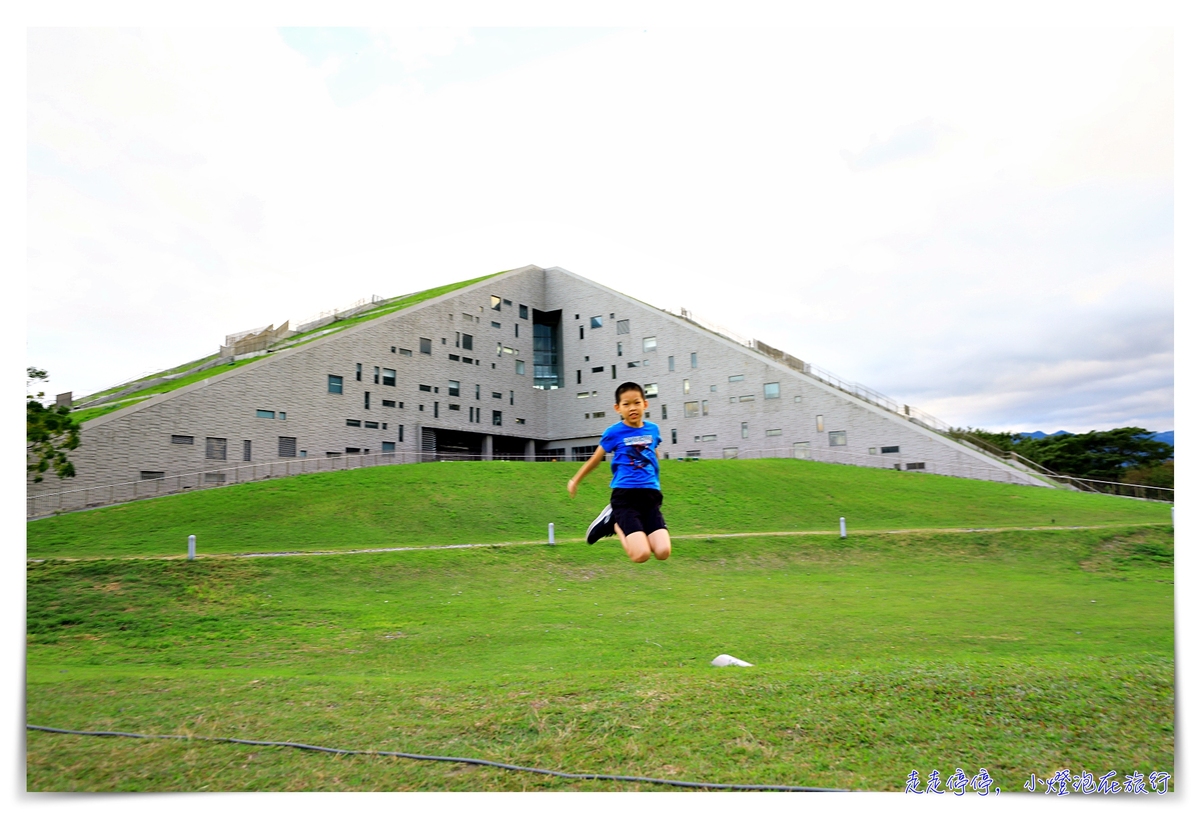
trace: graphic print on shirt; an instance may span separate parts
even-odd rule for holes
[[[622,443],[624,447],[622,454],[627,458],[627,462],[633,469],[644,469],[648,464],[648,457],[645,453],[653,444],[653,436],[648,434],[633,436],[629,436],[623,439]]]

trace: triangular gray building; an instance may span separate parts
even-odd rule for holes
[[[840,386],[802,361],[759,342],[746,342],[711,330],[686,315],[668,313],[562,269],[527,266],[475,281],[432,297],[367,305],[359,320],[305,327],[265,349],[207,363],[209,376],[85,421],[82,446],[71,454],[78,476],[61,482],[54,478],[30,489],[30,513],[34,515],[196,487],[327,468],[458,456],[571,459],[592,453],[604,428],[615,421],[613,389],[627,379],[645,385],[651,406],[649,417],[663,430],[660,458],[790,457],[1044,486],[1046,481],[941,433],[910,410]]]

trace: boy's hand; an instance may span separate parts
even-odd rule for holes
[[[567,489],[572,499],[576,496],[577,484],[575,478],[571,478],[568,482]]]

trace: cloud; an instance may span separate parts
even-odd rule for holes
[[[905,39],[876,30],[684,30],[400,29],[309,34],[308,42],[272,29],[132,31],[40,30],[29,38],[29,353],[78,393],[211,352],[227,332],[309,314],[374,293],[391,295],[528,263],[559,265],[660,306],[681,306],[956,423],[1008,425],[1007,418],[1071,418],[1090,429],[1096,418],[1162,411],[1173,349],[1173,182],[1170,164],[1126,160],[1161,147],[1170,118],[1150,117],[1083,163],[1067,163],[1062,150],[1097,139],[1173,97],[1162,71],[1164,40],[1154,31],[1079,30],[1070,38],[1042,31],[906,31]],[[1108,376],[1141,368],[1154,377]]]
[[[886,140],[881,142],[873,135],[868,146],[857,152],[843,150],[839,153],[852,171],[870,170],[887,165],[934,156],[946,146],[955,133],[954,129],[928,117],[898,129]]]

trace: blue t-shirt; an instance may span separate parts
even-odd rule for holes
[[[659,429],[655,424],[647,421],[639,428],[632,427],[621,421],[606,429],[599,444],[605,451],[612,454],[611,465],[613,476],[610,488],[647,488],[660,489],[659,476],[659,465],[655,451],[661,440]]]

